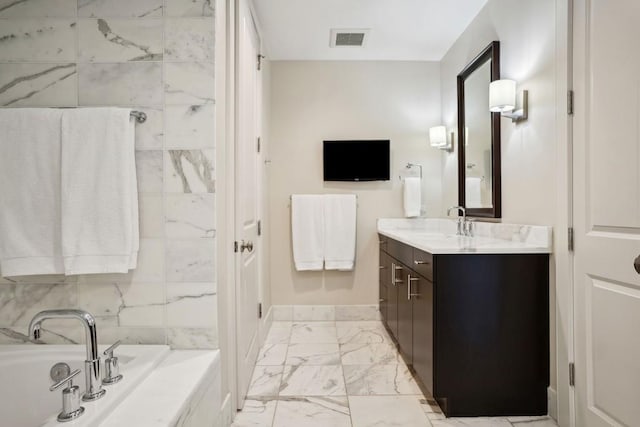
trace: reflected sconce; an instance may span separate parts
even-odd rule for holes
[[[437,126],[429,128],[429,137],[431,146],[442,150],[451,151],[451,145],[448,139],[446,126]]]
[[[519,123],[528,119],[528,91],[523,89],[522,102],[522,108],[516,110],[516,81],[504,79],[491,82],[489,88],[489,103],[490,111],[501,113],[501,116],[511,119],[513,123]]]

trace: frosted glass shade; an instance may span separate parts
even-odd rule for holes
[[[515,109],[516,91],[516,82],[512,80],[508,80],[498,80],[490,83],[489,92],[489,106],[491,112],[510,112]]]
[[[429,128],[429,132],[430,146],[439,148],[447,146],[447,131],[445,126],[438,126]]]

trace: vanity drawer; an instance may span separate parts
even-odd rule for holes
[[[417,249],[413,248],[413,258],[410,264],[415,271],[420,275],[432,281],[433,281],[433,254]]]
[[[413,248],[405,244],[392,239],[388,238],[387,242],[387,253],[394,258],[407,266],[413,266]]]

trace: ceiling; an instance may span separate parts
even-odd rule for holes
[[[482,8],[488,0],[254,0],[255,7],[266,52],[270,60],[406,60],[439,61]],[[365,46],[330,48],[330,32],[332,28],[345,29],[370,29]]]

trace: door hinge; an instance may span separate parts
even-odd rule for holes
[[[567,96],[567,114],[569,115],[573,115],[574,113],[574,92],[573,90],[569,90]]]
[[[569,362],[569,385],[571,386],[575,386],[575,365],[572,361],[570,364]]]
[[[262,61],[265,57],[264,55],[260,54],[258,54],[257,57],[257,70],[260,71],[262,67]]]
[[[261,149],[261,137],[257,137],[257,152],[260,153]]]
[[[238,251],[238,242],[236,241],[234,241],[234,253],[237,253]]]
[[[262,229],[261,220],[258,220],[257,223],[257,235],[260,236],[262,235]]]
[[[258,318],[261,319],[263,314],[262,309],[262,303],[258,303]]]
[[[574,250],[574,229],[573,227],[569,227],[568,230],[568,250],[571,252],[575,251]]]

